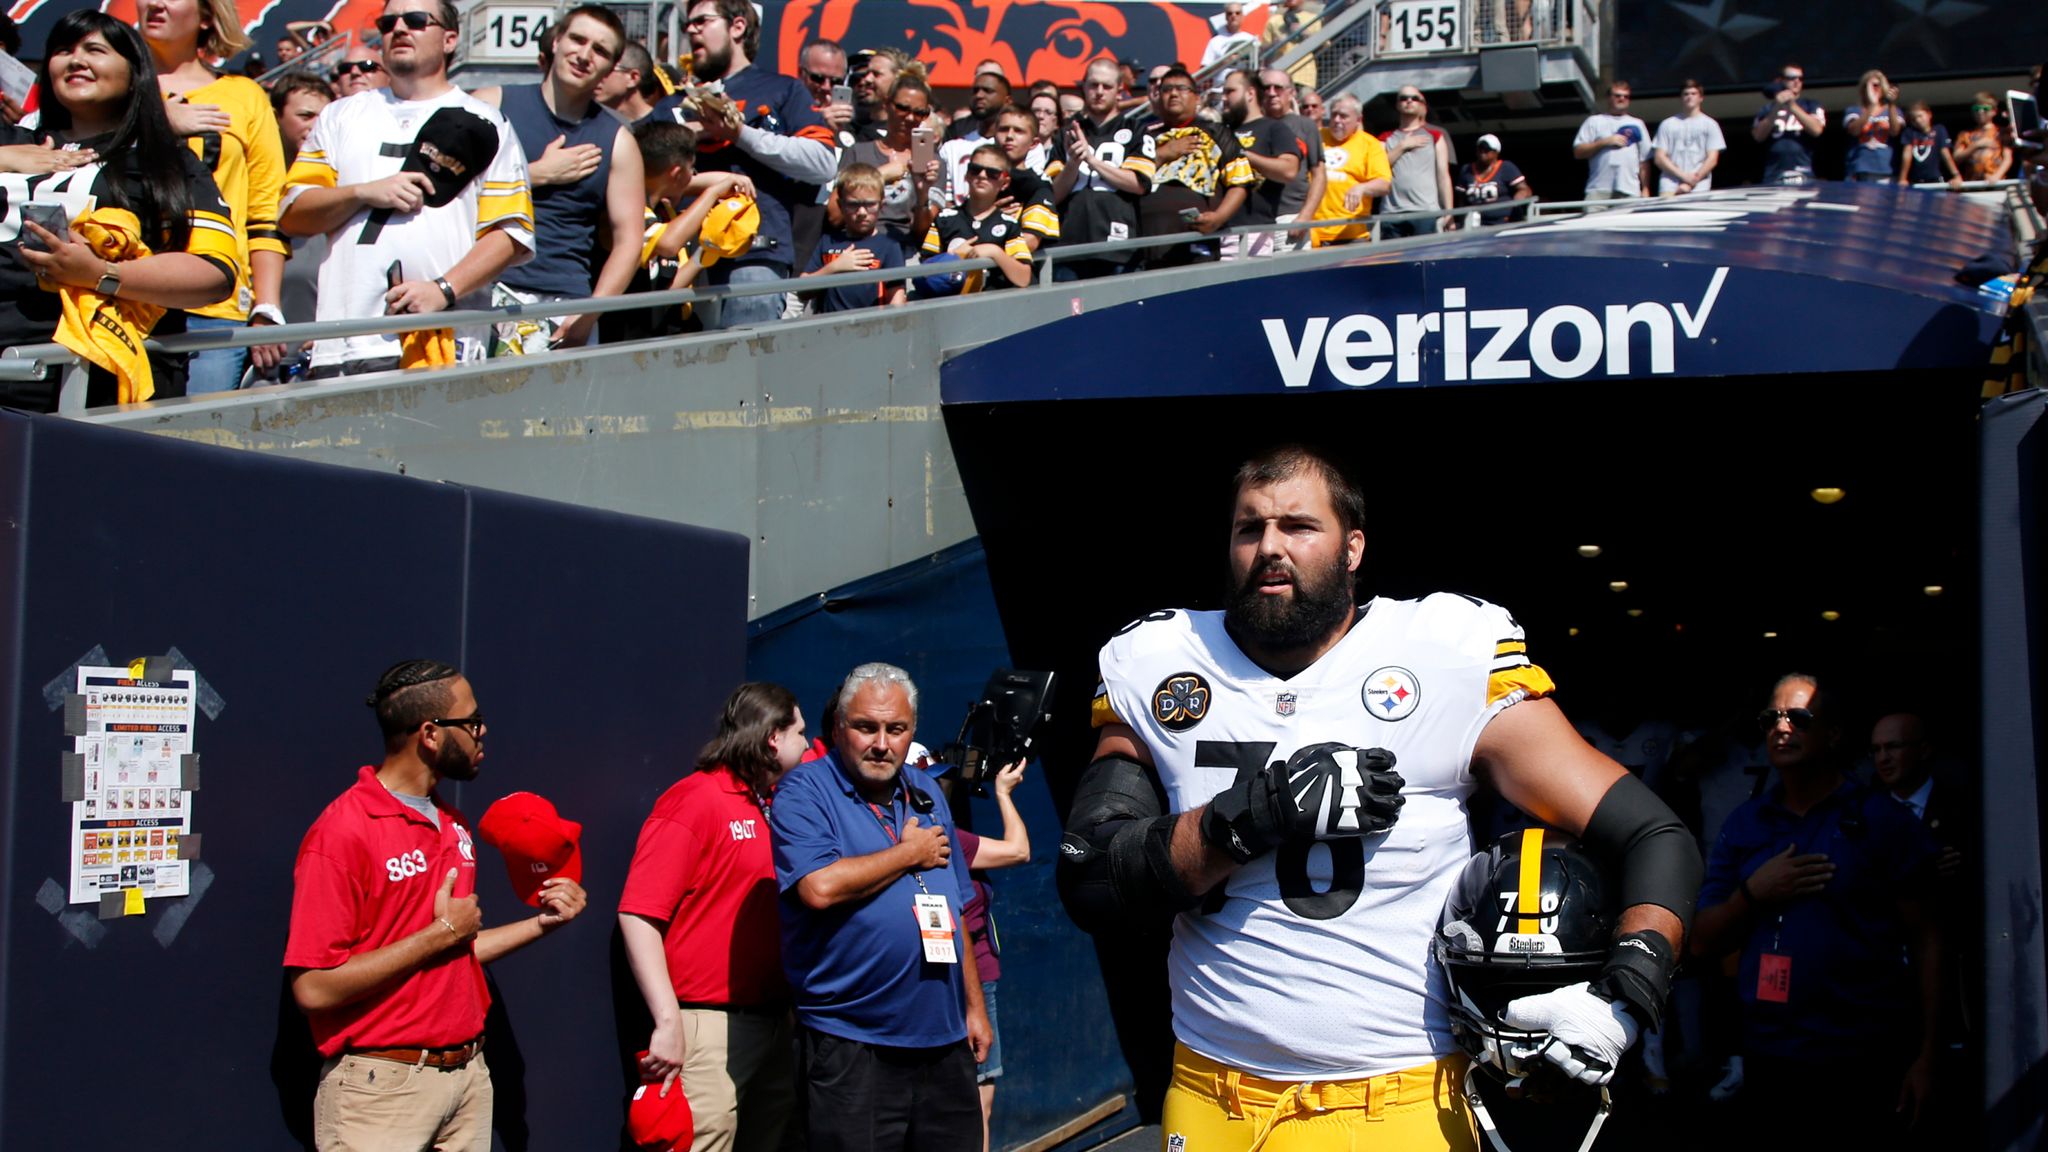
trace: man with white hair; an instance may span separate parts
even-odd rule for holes
[[[949,1152],[976,1146],[982,1126],[974,1065],[986,1055],[991,1035],[973,949],[959,925],[965,897],[972,890],[964,853],[955,853],[955,823],[946,801],[929,774],[905,762],[915,732],[918,694],[909,674],[891,664],[871,663],[854,668],[840,687],[828,756],[798,765],[779,784],[769,816],[783,926],[783,965],[794,996],[809,1107],[811,1152],[911,1150]]]

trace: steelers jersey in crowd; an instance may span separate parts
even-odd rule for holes
[[[194,105],[217,105],[230,117],[227,129],[188,137],[189,146],[211,173],[237,230],[240,275],[234,292],[226,301],[191,310],[193,314],[232,320],[246,320],[254,301],[248,255],[256,251],[268,251],[288,260],[291,248],[277,225],[286,169],[280,134],[267,91],[244,76],[223,76],[185,93],[182,99]]]
[[[334,102],[322,110],[287,176],[286,205],[307,187],[333,188],[371,182],[398,174],[422,126],[443,108],[459,109],[487,122],[498,138],[493,152],[450,200],[438,206],[429,203],[408,214],[360,207],[342,226],[329,233],[330,249],[318,275],[317,320],[358,319],[384,314],[384,294],[397,282],[432,279],[446,274],[490,231],[501,228],[515,245],[514,265],[530,257],[534,248],[532,205],[525,158],[515,134],[499,111],[457,88],[418,102],[401,100],[388,89],[374,89]],[[399,357],[401,343],[396,335],[370,334],[317,341],[310,361],[315,369],[352,361]],[[460,304],[465,308],[488,307],[487,285]],[[478,341],[486,330],[464,331],[460,336]]]
[[[1076,118],[1084,137],[1100,164],[1120,167],[1137,176],[1141,193],[1135,195],[1118,191],[1095,170],[1069,156],[1064,163],[1077,167],[1075,177],[1060,220],[1063,238],[1067,243],[1082,244],[1123,240],[1138,234],[1139,197],[1150,189],[1154,168],[1151,137],[1138,129],[1127,114],[1117,114],[1101,125],[1085,114]]]
[[[1025,232],[1039,237],[1042,245],[1057,243],[1061,237],[1060,221],[1052,193],[1052,178],[1033,171],[1026,166],[1011,170],[1005,196],[1015,201],[1020,211],[1020,224]]]
[[[1207,211],[1215,207],[1225,187],[1250,187],[1260,180],[1256,172],[1243,156],[1235,135],[1221,126],[1198,120],[1176,128],[1157,123],[1145,129],[1156,160],[1151,192],[1141,203],[1141,234],[1162,235],[1188,230],[1188,223],[1179,216],[1184,209]],[[1157,151],[1163,144],[1189,137],[1197,139],[1198,147],[1169,163],[1157,163]]]
[[[16,254],[22,240],[23,206],[31,202],[60,205],[73,223],[99,208],[146,203],[146,188],[133,150],[67,170],[44,173],[0,173],[0,348],[51,342],[63,320],[62,301],[54,288],[38,282],[28,264]],[[212,262],[240,283],[247,283],[239,239],[227,206],[199,158],[181,151],[182,175],[192,201],[182,250]],[[55,409],[58,387],[54,376],[43,381],[0,382],[0,405],[45,412]],[[0,146],[38,144],[43,136],[13,125],[0,125]],[[145,335],[170,335],[184,331],[184,313],[173,310],[165,313]],[[108,137],[77,140],[71,147],[105,149]],[[115,403],[113,396],[89,389],[88,404]],[[164,251],[167,235],[144,236],[152,251]]]
[[[926,256],[953,253],[957,246],[970,246],[985,243],[1001,246],[1006,255],[1028,263],[1032,258],[1031,251],[1024,241],[1018,212],[992,209],[976,218],[967,207],[946,208],[937,215],[924,240],[922,250]],[[969,273],[963,292],[1010,287],[1009,281],[999,273],[992,275],[979,270]]]
[[[1394,752],[1407,800],[1396,824],[1384,835],[1281,848],[1238,869],[1201,909],[1176,917],[1170,959],[1175,1036],[1194,1052],[1243,1071],[1280,1080],[1352,1079],[1413,1067],[1453,1052],[1442,974],[1431,957],[1430,938],[1447,893],[1473,851],[1465,801],[1475,786],[1469,763],[1481,729],[1500,710],[1553,689],[1548,675],[1529,661],[1522,629],[1503,608],[1459,595],[1437,594],[1418,601],[1374,599],[1331,651],[1291,678],[1271,676],[1237,649],[1219,612],[1162,611],[1132,624],[1102,648],[1094,721],[1128,724],[1150,752],[1174,813],[1204,805],[1239,775],[1321,741]]]

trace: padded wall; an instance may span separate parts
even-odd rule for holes
[[[363,699],[388,663],[427,655],[463,666],[492,725],[481,777],[443,793],[475,820],[494,799],[517,789],[541,792],[585,828],[587,917],[493,967],[507,1026],[492,1044],[508,1146],[602,1148],[618,1128],[620,1091],[608,950],[618,891],[641,819],[712,729],[722,698],[744,673],[747,542],[736,534],[0,411],[0,883],[0,1141],[18,1148],[66,1147],[83,1131],[99,1142],[168,1147],[293,1148],[286,1115],[304,1101],[272,1085],[272,1047],[287,1081],[304,1057],[279,998],[294,851],[309,822],[381,748]],[[89,907],[39,904],[46,880],[64,880],[69,808],[59,800],[59,753],[70,747],[44,687],[86,657],[115,663],[177,649],[223,705],[195,731],[204,769],[193,818],[205,846],[191,897],[153,901],[146,915],[101,922]],[[481,848],[479,886],[487,924],[522,916],[495,849]],[[522,1061],[534,1083],[512,1082]]]

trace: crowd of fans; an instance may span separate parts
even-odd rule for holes
[[[1352,95],[1327,101],[1288,71],[1156,65],[1146,74],[1106,56],[1087,65],[1078,93],[1013,78],[994,60],[978,65],[965,108],[941,110],[922,63],[894,47],[853,51],[827,40],[805,46],[796,78],[759,63],[758,15],[745,0],[694,0],[686,18],[689,56],[670,66],[595,3],[563,12],[542,38],[538,83],[462,91],[447,75],[461,27],[453,4],[395,0],[339,54],[325,23],[294,25],[279,43],[268,89],[213,62],[255,58],[228,0],[144,0],[137,24],[60,22],[27,105],[4,97],[0,174],[10,201],[55,204],[70,232],[23,224],[0,274],[22,282],[0,308],[0,345],[62,342],[92,364],[92,405],[543,351],[1028,285],[1053,247],[1119,245],[1053,260],[1054,279],[1074,279],[1515,221],[1535,191],[1492,133],[1464,164],[1416,86],[1395,93],[1396,126],[1374,135]],[[1952,134],[1875,70],[1840,116],[1851,180],[1933,184],[2004,178],[2022,149],[1990,92],[1972,101],[1973,126]],[[904,277],[613,312],[503,320],[485,329],[440,329],[171,355],[141,352],[141,337],[250,325],[525,305],[702,285],[738,286],[902,267]],[[1694,194],[1726,182],[1725,139],[1697,81],[1684,84],[1680,111],[1652,130],[1629,112],[1631,87],[1615,81],[1572,145],[1586,169],[1585,199]],[[1767,152],[1764,183],[1807,182],[1830,114],[1803,94],[1804,70],[1788,63],[1750,127]],[[1231,4],[1203,60],[1240,61],[1259,46]],[[54,407],[55,382],[7,385],[10,404]],[[168,190],[181,147],[209,171]],[[133,210],[134,228],[104,232],[111,207]]]

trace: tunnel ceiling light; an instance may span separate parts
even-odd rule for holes
[[[1638,618],[1644,615],[1644,610],[1640,608],[1632,608],[1627,610],[1627,615],[1633,618]]]
[[[1821,617],[1824,621],[1833,622],[1840,620],[1840,613],[1835,610],[1825,610],[1821,612]]]
[[[1578,555],[1584,558],[1597,558],[1602,552],[1601,546],[1594,544],[1585,544],[1578,546],[1577,551]]]
[[[1778,637],[1778,633],[1775,631],[1766,631],[1762,633],[1763,638],[1770,639],[1774,639]]]
[[[1577,627],[1568,627],[1568,636],[1573,637],[1577,637],[1580,633],[1580,629]]]
[[[1922,591],[1925,596],[1932,597],[1938,597],[1943,594],[1944,590],[1943,586],[1935,584],[1931,584],[1923,587]]]
[[[1612,581],[1608,584],[1610,591],[1617,593],[1627,592],[1629,586],[1628,582],[1620,580]]]
[[[1823,505],[1831,505],[1843,500],[1846,494],[1844,489],[1837,487],[1817,487],[1810,490],[1809,496],[1815,501]]]

